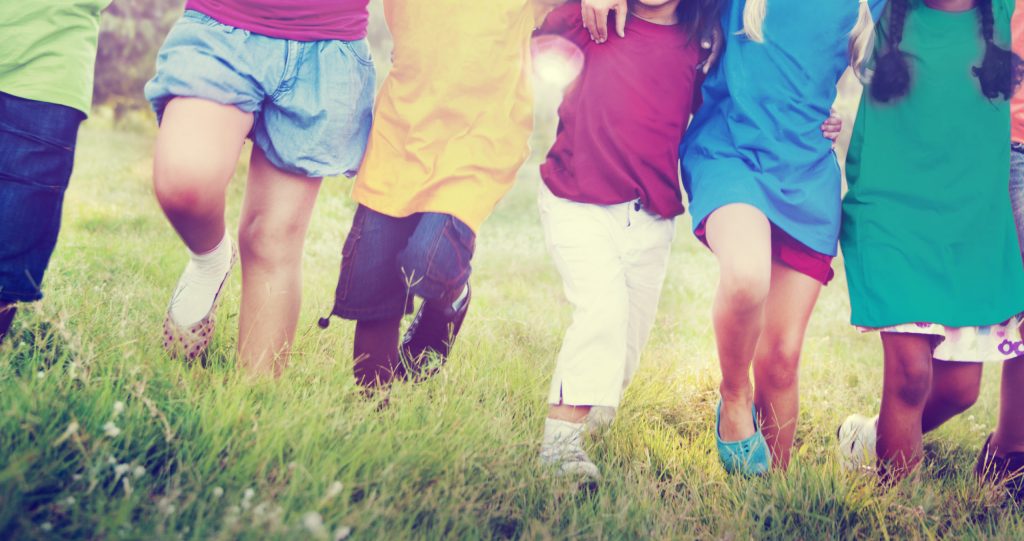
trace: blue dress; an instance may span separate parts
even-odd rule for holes
[[[703,103],[685,136],[680,149],[683,182],[691,203],[690,207],[695,231],[713,211],[728,204],[745,203],[760,209],[773,224],[814,251],[831,256],[836,255],[841,215],[841,172],[830,143],[820,132],[820,124],[828,117],[836,95],[837,82],[849,64],[848,41],[859,15],[859,0],[768,0],[767,16],[763,27],[764,43],[755,43],[740,33],[745,0],[725,0],[722,25],[727,39],[723,56],[702,87]],[[877,22],[886,0],[868,0]]]

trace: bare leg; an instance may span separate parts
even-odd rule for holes
[[[720,435],[724,441],[740,441],[756,433],[751,413],[754,397],[749,373],[756,345],[762,330],[765,304],[769,293],[771,274],[771,226],[766,217],[755,207],[742,204],[731,204],[716,210],[707,220],[707,241],[719,261],[720,279],[713,309],[713,317],[719,360],[723,377],[720,389],[723,401]]]
[[[969,409],[976,401],[979,395],[983,370],[982,363],[951,362],[932,360],[932,386],[923,413],[922,432],[927,433],[937,428],[953,417]]]
[[[305,237],[321,181],[279,170],[268,161],[261,150],[256,147],[253,151],[239,231],[239,243],[242,267],[242,295],[239,322],[239,364],[249,375],[268,375],[279,376],[287,365],[301,306],[302,284],[302,259]]]
[[[404,376],[404,371],[399,361],[398,343],[401,317],[394,319],[375,321],[357,321],[354,340],[354,374],[358,384],[365,388],[373,388],[387,385],[393,380]]]
[[[586,421],[592,406],[576,406],[563,404],[557,405],[550,405],[549,408],[548,418],[560,420],[575,423],[582,423]]]
[[[223,239],[225,230],[224,216],[226,188],[232,177],[244,142],[253,122],[253,116],[234,107],[194,98],[175,98],[166,107],[156,142],[154,162],[154,189],[159,202],[172,225],[192,252],[203,253],[212,249]]]
[[[885,359],[882,400],[878,428],[878,438],[876,448],[883,476],[888,482],[894,482],[906,477],[917,465],[923,456],[922,439],[922,424],[923,412],[930,393],[932,378],[932,355],[931,338],[925,335],[881,333]]]
[[[0,303],[0,343],[2,343],[8,332],[12,324],[17,309],[13,303]]]
[[[799,412],[799,363],[806,330],[822,286],[820,282],[777,262],[772,267],[771,289],[766,304],[764,329],[757,344],[754,357],[755,397],[763,432],[771,451],[774,467],[785,470],[789,463]]]
[[[1004,362],[1002,375],[1000,407],[998,423],[992,442],[993,451],[996,455],[1003,456],[1009,453],[1019,453],[1024,452],[1024,390],[1024,357]]]

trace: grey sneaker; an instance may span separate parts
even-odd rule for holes
[[[874,471],[877,458],[876,449],[878,416],[871,417],[855,414],[846,418],[837,431],[838,445],[838,455],[840,462],[845,469],[853,471],[870,469]]]
[[[542,448],[540,455],[541,462],[554,470],[558,477],[577,478],[584,482],[598,483],[601,479],[601,475],[599,469],[589,458],[585,451],[580,448],[550,447],[552,448]]]

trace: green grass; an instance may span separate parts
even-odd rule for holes
[[[928,464],[916,477],[886,494],[869,477],[841,472],[833,457],[835,427],[847,413],[876,411],[882,374],[877,336],[861,336],[847,324],[846,285],[841,275],[823,294],[808,335],[802,373],[802,414],[792,470],[752,481],[725,476],[713,455],[712,410],[717,372],[708,310],[716,277],[714,262],[681,222],[657,324],[637,380],[627,394],[615,426],[590,446],[607,479],[595,494],[578,494],[571,485],[547,475],[535,462],[552,364],[571,313],[544,245],[534,203],[536,167],[527,166],[518,185],[481,232],[474,276],[474,306],[451,363],[439,377],[421,386],[398,386],[389,409],[381,413],[360,397],[351,379],[352,324],[337,321],[325,332],[317,328],[316,318],[329,312],[342,243],[353,211],[346,179],[327,181],[316,210],[306,251],[305,301],[293,364],[278,383],[249,384],[237,376],[232,361],[237,332],[238,274],[231,279],[209,369],[189,368],[167,359],[160,349],[160,326],[168,296],[187,256],[161,214],[149,189],[151,131],[116,131],[100,120],[89,123],[82,133],[75,176],[67,200],[63,234],[46,282],[47,300],[23,310],[9,343],[0,348],[0,539],[334,539],[349,530],[352,539],[637,539],[1024,538],[1024,520],[993,490],[979,487],[970,474],[975,454],[993,423],[997,405],[998,371],[989,369],[978,406],[927,438]],[[237,216],[245,173],[242,167],[229,195],[232,220]],[[121,430],[115,437],[104,433],[109,421]]]

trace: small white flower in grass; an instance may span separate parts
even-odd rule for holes
[[[303,525],[312,536],[318,539],[328,539],[329,534],[319,513],[311,511],[303,515],[302,520]]]
[[[69,496],[63,500],[62,503],[65,507],[69,507],[74,506],[76,502],[76,498],[73,496]]]
[[[83,479],[83,475],[81,474],[73,474],[72,476],[72,480],[76,482],[80,481]]]
[[[131,465],[125,464],[118,464],[114,466],[115,475],[118,477],[121,477],[129,471]]]
[[[40,525],[40,529],[44,531],[44,532],[48,532],[52,531],[53,527],[52,523],[48,522],[44,522]]]
[[[103,428],[105,435],[111,438],[115,438],[121,434],[121,430],[113,421],[109,421],[103,425]]]
[[[341,541],[346,539],[350,536],[352,532],[352,528],[348,526],[341,526],[335,530],[334,537],[334,541]]]
[[[217,486],[212,489],[212,494],[214,498],[218,499],[222,497],[224,493],[224,492],[223,488]]]
[[[116,401],[113,406],[113,417],[115,418],[124,412],[125,408],[125,404],[121,401]]]
[[[248,488],[244,491],[243,495],[243,499],[244,501],[248,501],[252,499],[254,497],[255,493],[254,489],[250,488]]]
[[[146,468],[140,465],[138,465],[134,467],[133,472],[133,476],[137,478],[144,476],[146,473]]]
[[[329,486],[325,495],[325,499],[332,499],[338,496],[344,488],[342,482],[336,481]]]
[[[44,379],[45,377],[45,371],[41,370],[39,370],[36,375],[38,379]]]
[[[111,465],[115,465],[118,464],[118,463],[115,457],[111,455],[112,456],[108,456],[107,462]]]

